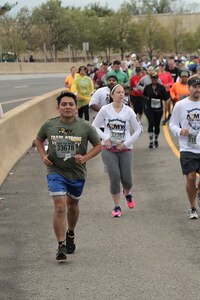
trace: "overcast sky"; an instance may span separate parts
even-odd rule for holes
[[[62,0],[62,5],[63,7],[68,6],[80,7],[84,7],[89,4],[94,3],[100,3],[101,6],[105,6],[107,3],[108,8],[111,8],[115,10],[118,10],[123,2],[125,1],[123,0]],[[7,2],[11,4],[18,2],[18,3],[15,8],[14,7],[11,11],[12,14],[14,14],[19,11],[22,7],[26,6],[30,9],[31,9],[42,4],[48,2],[45,0],[2,0],[4,1],[1,0],[2,3],[6,3]],[[199,0],[177,0],[175,1],[181,5],[183,3],[187,5],[188,5],[194,2],[199,3]],[[129,0],[125,0],[127,1]]]
[[[118,10],[120,6],[124,1],[124,0],[81,0],[62,0],[62,6],[64,7],[66,6],[83,7],[89,4],[99,2],[101,6],[105,6],[107,4],[109,8],[111,8],[117,10]],[[7,2],[11,4],[18,2],[17,6],[11,10],[14,13],[18,11],[23,7],[26,6],[30,9],[31,9],[42,4],[48,2],[44,0],[17,0],[5,0],[0,2]]]

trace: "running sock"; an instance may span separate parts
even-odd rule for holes
[[[74,237],[74,231],[68,229],[67,234],[69,237]]]
[[[128,192],[127,191],[126,193],[124,189],[124,195],[126,196],[132,194],[131,191],[130,189]]]
[[[65,241],[62,241],[58,242],[59,246],[61,246],[65,244]]]
[[[150,141],[153,141],[153,133],[150,133],[149,131],[149,137]]]

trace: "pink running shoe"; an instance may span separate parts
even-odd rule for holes
[[[116,207],[115,207],[112,212],[111,216],[114,217],[121,217],[121,210],[120,206]]]
[[[131,193],[127,195],[126,196],[123,190],[123,193],[126,199],[126,203],[129,208],[132,209],[135,207],[135,202]]]

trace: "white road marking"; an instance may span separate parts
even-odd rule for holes
[[[34,97],[29,97],[27,98],[15,99],[3,102],[0,103],[2,104],[8,104],[18,102],[29,100],[33,98]]]
[[[13,87],[17,89],[18,88],[24,88],[28,87],[28,85],[24,85],[22,86],[17,86]]]

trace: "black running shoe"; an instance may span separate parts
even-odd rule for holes
[[[149,148],[152,149],[153,149],[153,142],[150,142],[149,144]]]
[[[157,140],[155,140],[154,143],[155,148],[158,148],[159,144]]]
[[[67,250],[65,245],[63,244],[61,245],[59,245],[58,248],[56,256],[56,260],[66,260],[67,258]]]
[[[66,236],[66,245],[67,253],[70,254],[74,253],[76,246],[74,242],[74,233],[72,236],[69,231],[67,231]]]

